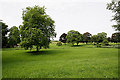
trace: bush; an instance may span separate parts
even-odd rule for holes
[[[58,43],[55,45],[60,46],[63,44],[61,42],[56,42]]]
[[[98,44],[95,46],[100,47],[101,47],[101,44]]]
[[[105,40],[101,43],[105,46],[108,46],[109,44],[108,40]]]
[[[96,45],[95,41],[94,43],[93,41],[93,45]]]
[[[71,43],[66,44],[70,47],[73,47],[73,44]]]

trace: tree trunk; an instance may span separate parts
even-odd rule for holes
[[[72,43],[72,46],[74,46],[74,43]]]
[[[37,49],[37,53],[39,51],[38,46],[36,47]]]
[[[78,42],[77,45],[79,44]]]

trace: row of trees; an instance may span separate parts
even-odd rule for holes
[[[6,23],[0,22],[1,25],[2,25],[1,33],[2,32],[2,47],[14,47],[14,46],[17,46],[17,43],[20,43],[20,33],[19,33],[19,30],[18,27],[14,26],[9,29],[8,29],[8,25],[5,24]],[[9,34],[8,33],[9,33]],[[8,34],[8,35],[7,34]]]
[[[46,14],[45,9],[45,7],[33,6],[35,7],[26,7],[22,14],[23,24],[18,27],[21,29],[19,29],[16,27],[15,26],[9,29],[8,30],[8,25],[2,22],[0,22],[0,25],[2,25],[2,31],[1,30],[0,32],[2,32],[2,43],[2,47],[13,47],[19,43],[21,39],[21,41],[20,45],[26,49],[30,48],[31,49],[34,47],[32,46],[36,46],[37,51],[42,47],[47,48],[49,47],[50,39],[56,36],[55,29],[54,20],[52,20],[50,16]],[[60,39],[61,42],[66,43],[66,42],[71,43],[74,45],[74,43],[85,42],[87,42],[86,43],[91,41],[92,42],[100,43],[101,42],[105,39],[107,39],[107,34],[103,32],[104,33],[98,33],[97,35],[93,35],[93,36],[88,32],[84,33],[83,35],[81,34],[77,31],[72,30],[67,33],[68,34],[63,34]],[[116,21],[116,25],[113,25],[116,31],[120,31],[120,1],[117,2],[113,1],[111,3],[107,4],[107,9],[112,10],[113,13],[115,13],[112,20]],[[119,42],[120,33],[118,32],[119,33],[114,33],[111,38],[108,38],[108,41],[117,42]],[[8,36],[7,33],[9,32],[10,32]]]
[[[116,42],[114,43],[120,42],[120,1],[114,0],[112,0],[112,2],[107,4],[107,8],[106,6],[107,9],[112,11],[114,13],[112,17],[113,17],[112,20],[113,21],[114,21],[117,23],[111,26],[116,30],[117,31],[119,32],[117,32],[112,34],[112,36],[107,38],[107,34],[104,32],[96,34],[98,35],[93,35],[93,36],[88,32],[84,33],[83,35],[81,34],[77,31],[72,30],[67,33],[68,34],[63,33],[60,37],[59,41],[63,42],[64,43],[69,42],[67,43],[72,43],[74,46],[74,43],[77,43],[77,46],[79,42],[87,42],[85,43],[92,41],[90,42],[94,42],[98,44],[99,43],[104,41],[102,40],[106,40],[110,42]]]
[[[96,34],[98,35],[93,35],[88,32],[87,32],[83,34],[79,33],[79,32],[74,30],[70,30],[67,34],[64,33],[60,36],[59,41],[63,42],[64,43],[68,42],[66,43],[72,43],[73,46],[75,42],[76,44],[77,42],[77,46],[80,42],[86,43],[87,44],[89,42],[93,42],[98,44],[104,41],[105,40],[109,41],[110,42],[116,42],[114,43],[120,42],[120,32],[113,33],[110,39],[110,37],[107,38],[107,33],[104,32],[100,33]]]

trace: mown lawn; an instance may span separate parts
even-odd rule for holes
[[[3,78],[117,78],[118,76],[118,49],[116,48],[96,48],[95,46],[91,45],[81,45],[72,47],[66,46],[68,45],[56,46],[55,44],[51,44],[49,49],[41,49],[39,53],[38,51],[36,54],[35,50],[31,51],[31,53],[28,49],[27,51],[21,48],[15,48],[3,49],[2,52],[2,74]]]

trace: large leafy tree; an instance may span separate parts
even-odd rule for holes
[[[83,34],[83,42],[86,42],[86,44],[91,41],[90,40],[90,39],[92,35],[88,32],[87,32]]]
[[[20,33],[18,27],[14,26],[10,28],[9,31],[10,32],[9,35],[9,43],[10,47],[14,47],[16,45],[18,45],[16,44],[20,42]]]
[[[114,27],[116,31],[120,31],[120,1],[117,1],[113,0],[111,3],[107,4],[107,8],[108,10],[112,10],[113,14],[114,12],[113,19],[112,20],[116,21],[116,25],[111,26]]]
[[[119,42],[120,42],[120,32],[115,32],[117,33],[113,33],[111,37],[111,41],[116,43]]]
[[[98,43],[103,42],[103,40],[107,39],[107,33],[103,32],[101,33],[99,33],[97,34],[98,38]]]
[[[4,24],[6,23],[0,22],[0,25],[2,28],[0,32],[2,32],[2,47],[8,47],[8,42],[7,33],[9,32],[8,27],[8,25]]]
[[[42,47],[47,48],[49,47],[50,39],[51,38],[55,37],[56,36],[54,22],[49,15],[47,15],[45,11],[45,7],[33,6],[35,7],[26,7],[25,11],[24,9],[23,12],[22,17],[23,21],[23,25],[20,25],[21,40],[22,42],[21,41],[21,46],[25,48],[26,49],[30,49],[28,48],[32,49],[33,45],[36,46],[37,51],[40,51],[38,50]]]
[[[73,46],[75,42],[76,44],[77,42],[77,46],[81,40],[82,42],[82,33],[81,35],[78,31],[70,30],[67,34],[67,41],[68,43],[72,43]]]
[[[67,34],[65,33],[64,33],[60,36],[59,41],[60,41],[64,43],[66,43],[67,39],[66,38]]]

